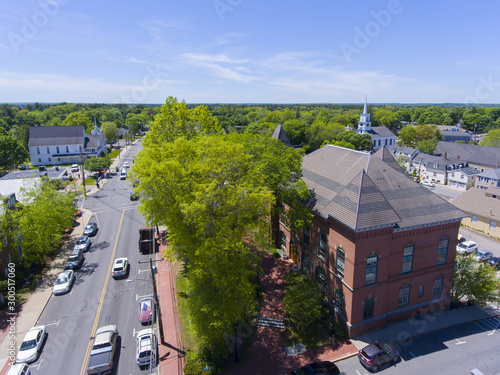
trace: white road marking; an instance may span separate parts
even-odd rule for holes
[[[45,324],[45,326],[49,326],[54,325],[58,326],[61,320],[60,318],[58,321],[53,323]]]
[[[456,341],[457,341],[456,345],[464,344],[467,342],[465,341],[460,341],[457,337]]]
[[[415,356],[410,350],[409,353],[415,358],[418,356]]]

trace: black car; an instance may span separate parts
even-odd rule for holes
[[[85,228],[84,227],[83,235],[89,236],[93,236],[97,233],[98,227],[97,229],[97,224],[94,222],[89,222]]]
[[[130,195],[130,200],[132,201],[137,200],[139,199],[139,195],[137,193],[133,192],[131,192]]]
[[[331,375],[339,375],[341,374],[337,366],[333,362],[327,361],[323,361],[321,362],[317,362],[306,365],[298,369],[292,371],[289,375],[314,375],[318,374]]]
[[[383,342],[377,342],[376,342],[367,346],[359,351],[358,356],[359,360],[363,366],[370,370],[375,371],[381,366],[391,362],[396,363],[399,359],[400,355],[399,350],[394,344]]]
[[[498,270],[500,270],[500,258],[496,257],[492,257],[482,262],[486,265],[489,265],[490,267],[494,267]]]

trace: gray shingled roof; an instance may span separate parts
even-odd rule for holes
[[[292,145],[287,136],[281,124],[278,124],[275,129],[272,135],[272,139],[273,138],[280,140],[284,145],[288,147],[292,147]]]
[[[29,134],[29,141],[28,146],[44,146],[67,145],[83,145],[85,132],[83,125],[76,125],[74,126],[36,126],[30,127]]]
[[[486,194],[495,194],[500,197],[500,189],[492,188],[491,187],[486,190],[475,188],[470,188],[458,197],[453,200],[453,204],[460,209],[475,215],[491,218],[497,222],[500,215],[500,200],[496,198],[486,196]]]
[[[461,161],[467,161],[470,163],[488,166],[492,168],[500,168],[500,148],[494,147],[482,146],[471,144],[467,144],[447,142],[439,141],[433,154],[444,156],[446,154],[446,158],[454,162],[458,159]]]
[[[495,168],[497,169],[494,169],[482,172],[478,174],[479,177],[483,177],[493,179],[500,179],[500,168]]]
[[[326,218],[330,216],[356,231],[364,230],[382,226],[392,226],[403,229],[419,226],[424,226],[447,221],[459,221],[466,215],[455,207],[426,188],[413,181],[384,161],[378,156],[330,145],[328,145],[303,157],[303,178],[309,189],[313,191],[316,200],[313,209]]]
[[[372,138],[385,138],[392,137],[396,138],[396,137],[387,127],[383,126],[376,126],[370,128],[372,129],[366,132],[371,135]]]
[[[384,146],[379,149],[374,155],[378,158],[386,163],[401,173],[405,173],[404,169],[402,168],[396,160],[388,149]]]

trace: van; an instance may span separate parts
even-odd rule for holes
[[[70,255],[67,262],[66,268],[69,269],[73,269],[80,268],[83,262],[84,257],[83,256],[83,250],[84,249],[80,248],[78,249],[74,249]]]
[[[121,172],[120,173],[120,180],[123,180],[127,178],[127,170],[126,168],[122,168]]]
[[[6,374],[7,375],[30,375],[31,373],[30,367],[25,363],[19,363],[21,364],[16,364],[12,365]]]

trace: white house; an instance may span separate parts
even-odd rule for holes
[[[369,134],[371,138],[373,147],[373,152],[375,152],[379,149],[384,146],[387,148],[391,146],[396,145],[396,141],[397,137],[385,126],[377,126],[372,128],[371,125],[370,115],[367,111],[367,100],[365,95],[364,111],[360,116],[360,120],[358,123],[358,128],[356,131],[357,134]]]
[[[28,147],[30,156],[32,166],[70,164],[80,163],[84,160],[90,157],[98,157],[106,152],[106,140],[104,135],[97,128],[96,124],[90,135],[86,135],[84,126],[80,125],[70,126],[36,126],[30,127],[30,131]]]

